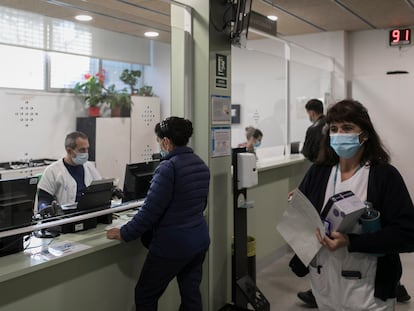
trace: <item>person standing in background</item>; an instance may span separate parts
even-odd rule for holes
[[[313,124],[307,128],[304,144],[302,149],[302,153],[309,161],[314,162],[317,158],[319,152],[321,140],[322,140],[324,127],[326,124],[326,118],[323,112],[323,104],[320,100],[316,99],[311,99],[306,103],[305,108],[307,113],[309,117],[310,122]],[[317,304],[314,296],[311,289],[299,292],[298,291],[297,297],[302,301],[310,308],[317,308]]]
[[[302,150],[302,154],[308,159],[312,162],[314,162],[318,156],[320,145],[321,140],[323,136],[323,129],[326,123],[326,119],[323,113],[323,104],[320,100],[316,99],[310,99],[305,106],[305,108],[310,120],[313,124],[307,128],[304,144]]]

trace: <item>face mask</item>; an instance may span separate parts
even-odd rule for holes
[[[167,151],[161,150],[160,153],[161,157],[164,158],[169,154],[169,151]]]
[[[257,148],[261,145],[261,141],[259,141],[255,143],[254,146],[256,148]]]
[[[74,164],[78,165],[82,165],[88,161],[88,157],[89,157],[88,153],[78,153],[77,152],[76,157],[72,157],[72,160]]]
[[[164,151],[161,146],[161,143],[159,144],[160,148],[160,154],[162,158],[165,158],[169,153],[169,151]]]
[[[349,134],[330,134],[330,144],[339,157],[347,159],[353,157],[357,152],[362,144],[359,141],[359,137],[360,133],[353,133]]]

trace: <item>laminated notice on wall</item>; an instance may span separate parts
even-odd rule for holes
[[[211,131],[211,143],[212,151],[211,153],[212,157],[227,156],[231,155],[231,131],[230,127],[219,127],[217,128],[212,128]]]

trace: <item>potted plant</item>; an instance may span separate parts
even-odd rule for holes
[[[106,87],[107,94],[106,99],[110,106],[111,110],[111,116],[114,117],[128,116],[132,102],[130,94],[128,93],[126,88],[125,88],[120,91],[115,90],[115,85],[112,85],[107,88]]]
[[[85,82],[77,82],[74,88],[74,93],[79,96],[83,98],[86,104],[89,109],[89,116],[96,117],[100,115],[100,106],[105,102],[107,95],[105,91],[104,85],[105,77],[105,72],[103,69],[94,75],[88,73],[84,75]]]
[[[138,89],[135,88],[136,85],[138,81],[138,78],[142,77],[141,76],[141,71],[139,70],[132,70],[126,69],[121,73],[120,80],[122,81],[130,87],[131,95],[136,94],[138,94]]]
[[[144,96],[152,96],[154,95],[152,91],[152,86],[145,85],[143,86],[139,89],[139,95]]]

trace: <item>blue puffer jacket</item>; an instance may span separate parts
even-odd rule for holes
[[[158,256],[170,258],[184,258],[189,257],[208,248],[210,241],[207,224],[203,215],[203,211],[206,207],[210,176],[209,169],[203,161],[195,154],[190,147],[176,147],[160,164],[155,172],[143,206],[130,222],[121,227],[121,236],[124,241],[130,241],[138,238],[146,231],[151,228],[155,228],[154,236],[148,250]]]

